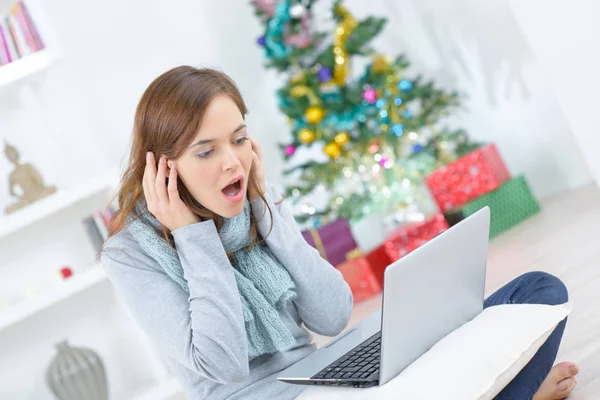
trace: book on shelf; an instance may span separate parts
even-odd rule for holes
[[[40,37],[39,32],[25,4],[21,0],[10,7],[8,15],[0,15],[0,65],[4,65],[43,49],[44,44]]]
[[[32,35],[34,43],[35,43],[36,51],[41,50],[45,47],[38,30],[31,17],[31,15],[28,10],[26,5],[22,1],[16,4],[21,8],[24,20],[24,24],[28,27]]]
[[[11,7],[10,13],[18,25],[20,33],[21,39],[26,46],[29,52],[35,52],[37,49],[31,31],[28,26],[25,20],[24,15],[23,9],[20,7],[20,3],[17,3]]]
[[[4,18],[0,16],[0,65],[8,64],[13,60],[12,55],[16,54],[16,48],[14,48],[14,45],[10,39],[9,34],[7,22]]]
[[[104,240],[100,231],[99,230],[93,217],[89,216],[89,217],[84,218],[83,223],[86,233],[93,247],[95,252],[99,252],[103,245]]]
[[[114,213],[114,209],[112,206],[102,210],[97,210],[90,215],[83,219],[83,223],[87,234],[96,252],[99,251],[107,238],[109,234],[110,219]]]

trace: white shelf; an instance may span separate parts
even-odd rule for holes
[[[107,279],[107,277],[101,265],[97,264],[82,272],[76,273],[57,286],[42,292],[30,299],[20,302],[0,313],[0,330],[5,328],[29,317],[35,314],[92,286]]]
[[[175,378],[170,378],[162,383],[155,386],[135,398],[135,400],[168,400],[172,397],[179,394],[183,394],[183,390],[181,386]]]
[[[51,53],[47,50],[43,49],[7,64],[0,66],[0,86],[3,86],[37,72],[47,67],[55,61],[55,59]]]
[[[0,216],[0,239],[52,214],[62,210],[79,201],[85,199],[98,193],[115,187],[118,179],[116,169],[111,169],[105,173],[90,180],[79,186],[70,189],[58,190],[53,194],[9,215]]]

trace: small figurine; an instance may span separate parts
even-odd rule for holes
[[[28,163],[24,164],[19,164],[19,154],[16,148],[5,142],[5,153],[9,161],[14,165],[14,169],[9,176],[9,191],[11,196],[20,198],[18,201],[6,207],[5,212],[9,214],[56,192],[56,186],[45,186],[41,176],[34,166]],[[19,186],[21,190],[21,195],[15,191],[15,186]]]

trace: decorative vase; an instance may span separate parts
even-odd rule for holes
[[[61,400],[108,400],[108,385],[104,367],[101,358],[92,350],[85,348],[71,347],[66,340],[56,344],[58,353],[49,366],[47,371],[46,378],[47,383],[56,397]]]

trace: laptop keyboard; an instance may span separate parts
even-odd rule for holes
[[[380,360],[381,338],[381,332],[378,332],[355,348],[316,374],[310,379],[359,380],[364,380],[379,372]]]

